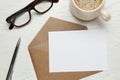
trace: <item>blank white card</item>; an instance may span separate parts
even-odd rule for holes
[[[102,70],[106,70],[107,68],[107,60],[106,55],[107,51],[106,40],[106,35],[105,31],[101,30],[79,30],[75,31],[63,31],[49,32],[49,71],[52,72],[67,72],[84,71],[91,71]]]

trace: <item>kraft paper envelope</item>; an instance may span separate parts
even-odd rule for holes
[[[84,26],[77,24],[65,21],[51,17],[50,17],[43,27],[42,28],[37,35],[30,44],[28,48],[29,48],[30,55],[33,63],[34,67],[38,80],[78,80],[80,79],[99,72],[101,71],[96,71],[80,72],[58,72],[50,73],[49,70],[49,53],[48,49],[49,51],[48,42],[48,32],[51,31],[59,31],[74,30],[84,30],[88,29]]]

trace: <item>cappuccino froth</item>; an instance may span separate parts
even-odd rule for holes
[[[102,0],[74,0],[77,5],[80,9],[87,10],[88,11],[93,10],[99,7],[102,2]]]

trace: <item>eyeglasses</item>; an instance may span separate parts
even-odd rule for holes
[[[13,26],[20,27],[21,27],[27,24],[31,21],[31,10],[33,10],[40,14],[43,14],[50,10],[53,5],[53,3],[58,2],[58,0],[35,0],[22,9],[16,12],[8,17],[7,16],[6,22],[10,24],[9,29],[13,29],[15,27]]]

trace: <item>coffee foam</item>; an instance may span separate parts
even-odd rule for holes
[[[89,10],[93,10],[99,7],[102,2],[102,0],[74,0],[78,7],[81,9],[89,11]]]

